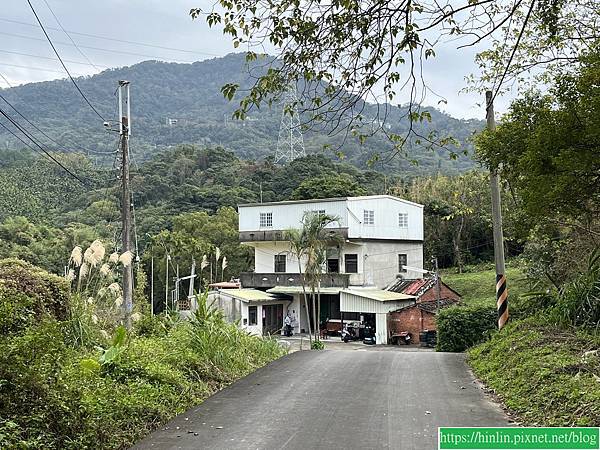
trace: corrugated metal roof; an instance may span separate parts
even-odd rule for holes
[[[367,196],[347,197],[325,198],[319,199],[289,200],[274,202],[252,203],[239,204],[238,207],[252,207],[270,205],[297,204],[305,204],[321,202],[355,201],[381,199],[390,199],[422,208],[425,206],[414,202],[390,195],[384,194],[386,195],[375,195]]]
[[[416,298],[414,296],[396,292],[386,290],[374,289],[350,289],[344,289],[342,292],[382,302],[390,301],[405,300],[412,300]]]
[[[247,301],[265,301],[274,300],[274,297],[263,291],[258,290],[254,289],[246,288],[244,289],[222,289],[218,291],[218,292]]]
[[[275,294],[303,294],[303,286],[276,286],[267,290],[268,293]],[[323,287],[319,290],[321,294],[337,294],[344,288],[328,287]],[[310,294],[310,289],[306,289],[307,294]]]

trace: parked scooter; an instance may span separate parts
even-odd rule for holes
[[[355,341],[360,339],[358,327],[354,324],[350,323],[349,324],[345,324],[343,329],[341,333],[341,340],[346,343],[350,341]]]
[[[373,327],[367,325],[365,328],[364,332],[364,336],[363,343],[367,345],[375,345],[376,343],[376,339]]]

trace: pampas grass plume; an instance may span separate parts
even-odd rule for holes
[[[100,269],[100,273],[104,276],[108,276],[110,273],[110,267],[108,263],[104,263],[101,267]]]
[[[123,253],[122,253],[119,258],[119,262],[124,266],[122,267],[127,267],[131,265],[133,258],[133,254],[131,251],[127,251]]]
[[[119,260],[119,253],[117,252],[113,252],[109,257],[109,262],[113,264],[116,264]]]
[[[71,255],[71,262],[72,260],[75,266],[76,267],[77,267],[81,266],[83,259],[83,252],[81,246],[77,246],[73,248]]]
[[[84,278],[88,275],[89,271],[89,267],[85,262],[81,264],[79,271],[79,278],[80,280]]]

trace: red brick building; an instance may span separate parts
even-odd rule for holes
[[[388,290],[414,296],[416,297],[416,303],[405,307],[388,314],[388,330],[390,337],[407,332],[411,334],[411,343],[420,343],[419,337],[420,331],[431,330],[436,330],[435,317],[438,305],[437,300],[437,291],[434,278],[424,278],[426,279],[407,280],[403,279],[397,281],[392,285],[388,287]],[[440,300],[439,305],[441,309],[452,305],[460,301],[461,297],[457,292],[441,281],[440,290]]]

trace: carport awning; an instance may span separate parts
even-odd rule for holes
[[[303,294],[303,286],[276,286],[267,290],[267,293],[274,294],[286,294],[290,295],[295,294]],[[329,294],[334,295],[339,293],[343,288],[325,287],[320,288],[320,294]],[[309,287],[306,290],[307,295],[311,294]]]
[[[265,301],[276,300],[273,296],[269,294],[259,290],[246,288],[247,289],[222,289],[217,292],[223,294],[233,297],[237,298],[245,302],[254,301]]]
[[[377,289],[343,289],[340,293],[340,311],[345,312],[368,313],[386,314],[389,312],[409,305],[415,303],[415,297],[404,294]]]
[[[413,300],[417,297],[409,295],[385,290],[375,289],[343,289],[342,292],[365,298],[382,302],[390,301],[394,301]]]

